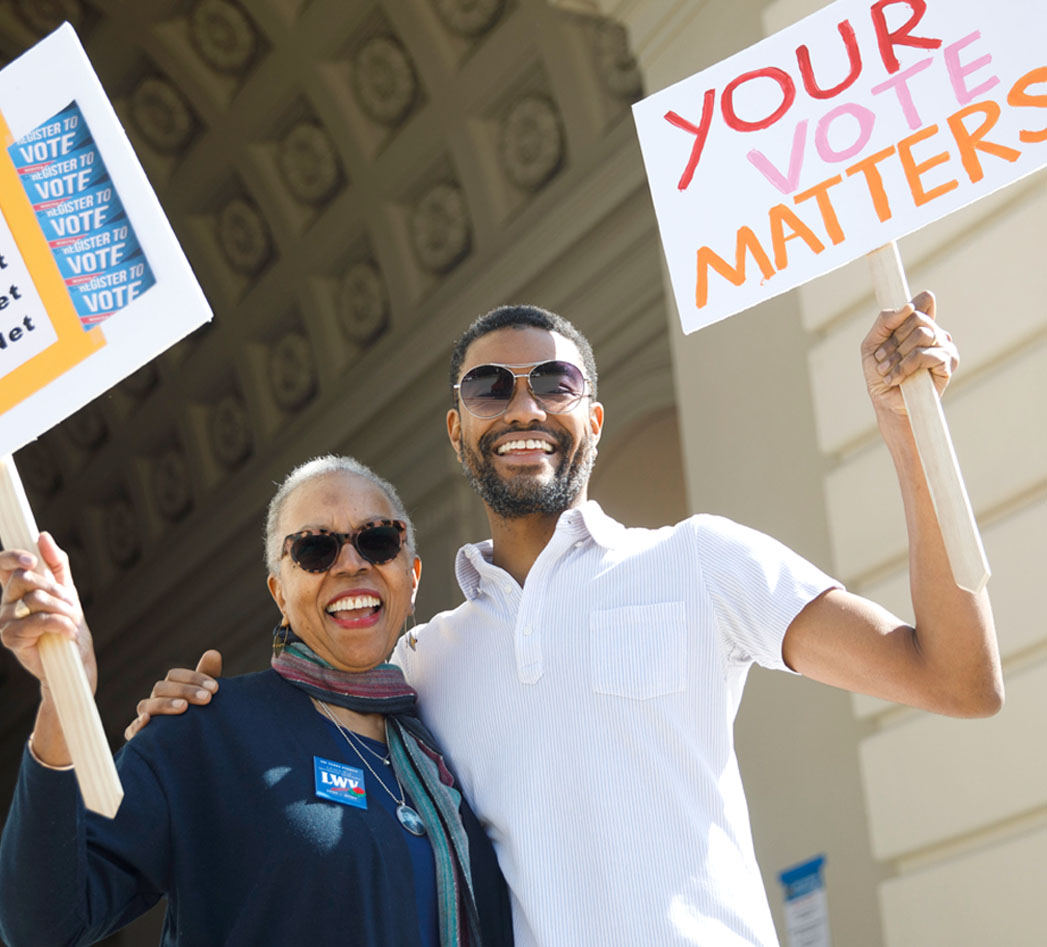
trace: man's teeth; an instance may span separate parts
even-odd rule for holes
[[[497,448],[497,453],[500,455],[515,450],[541,450],[547,453],[552,453],[554,449],[553,445],[545,440],[540,440],[529,439],[525,440],[518,440],[506,442]]]
[[[370,595],[358,595],[354,596],[346,596],[337,600],[329,605],[326,610],[330,613],[341,611],[347,611],[366,608],[377,607],[381,605],[381,601],[377,597]]]

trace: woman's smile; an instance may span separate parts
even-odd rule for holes
[[[380,620],[383,605],[382,600],[378,593],[369,589],[354,589],[339,594],[327,605],[326,612],[340,627],[347,628],[371,627]]]

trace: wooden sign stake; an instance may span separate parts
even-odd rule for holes
[[[73,762],[85,808],[110,818],[115,816],[123,797],[123,791],[76,644],[64,636],[49,634],[40,639],[39,651],[48,685],[54,698],[60,722]],[[0,458],[0,537],[6,549],[23,549],[36,553],[39,533],[12,457],[7,455]]]
[[[941,406],[929,371],[923,370],[905,380],[900,386],[955,581],[960,588],[976,593],[983,588],[991,574]],[[868,254],[877,302],[882,309],[897,309],[910,302],[910,292],[896,245],[894,241]]]

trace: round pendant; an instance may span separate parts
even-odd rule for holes
[[[397,817],[400,822],[407,831],[416,836],[425,836],[426,830],[423,821],[417,812],[412,808],[404,804],[399,804],[396,810]]]

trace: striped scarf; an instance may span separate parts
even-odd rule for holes
[[[329,665],[288,629],[277,629],[284,646],[274,648],[271,666],[283,678],[315,698],[361,713],[377,713],[385,716],[387,742],[394,771],[422,819],[434,852],[441,947],[480,947],[479,922],[471,881],[468,840],[459,813],[461,797],[432,735],[416,714],[417,692],[406,683],[401,669],[386,663],[362,673],[342,671]]]

